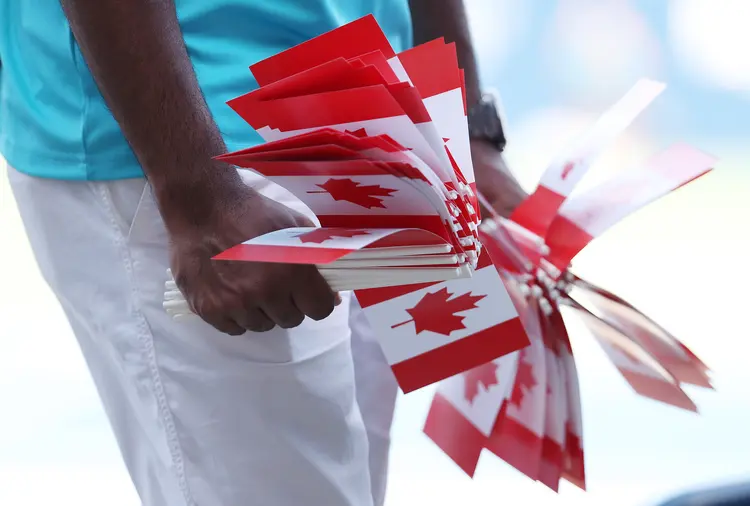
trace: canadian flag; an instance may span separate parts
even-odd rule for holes
[[[550,320],[551,314],[542,314],[542,332],[544,337],[545,349],[546,381],[546,398],[544,436],[539,472],[539,481],[553,490],[557,491],[562,474],[566,440],[567,402],[566,379],[561,355],[563,343],[555,327]]]
[[[416,47],[398,54],[397,59],[408,74],[410,81],[417,90],[439,135],[445,140],[446,146],[469,185],[475,190],[475,179],[471,155],[462,71],[457,73],[458,64],[455,43],[446,44],[443,40],[439,39]]]
[[[432,249],[434,253],[448,253],[452,249],[441,238],[429,232],[419,229],[360,229],[338,228],[289,228],[279,230],[248,240],[217,255],[213,259],[235,261],[292,263],[299,264],[327,264],[343,258],[356,252],[379,250],[380,251],[401,250],[405,247],[426,247]]]
[[[266,140],[283,135],[294,135],[308,127],[297,121],[294,126],[280,124],[271,112],[278,113],[278,106],[288,110],[290,103],[274,102],[297,95],[310,95],[311,100],[325,99],[324,92],[335,92],[336,98],[332,98],[327,119],[314,111],[309,119],[318,127],[328,124],[334,129],[333,116],[340,123],[344,118],[336,108],[361,109],[355,116],[347,115],[345,120],[368,121],[385,117],[371,114],[366,103],[356,99],[351,101],[342,90],[360,89],[354,95],[365,95],[364,88],[378,86],[385,89],[412,123],[406,127],[410,141],[405,145],[426,162],[440,177],[442,181],[462,190],[462,184],[473,184],[474,179],[470,155],[464,92],[463,71],[459,70],[455,46],[439,39],[396,55],[372,16],[366,16],[251,66],[251,70],[262,88],[230,102],[232,107],[258,130]],[[342,42],[357,33],[357,43],[349,44]],[[307,92],[300,94],[299,85],[309,81]],[[394,134],[399,142],[405,138],[399,132]],[[432,98],[449,92],[447,96],[436,101]],[[470,195],[472,206],[476,209],[476,198]],[[306,104],[308,99],[297,100],[299,106]],[[462,174],[454,173],[453,162]],[[420,139],[413,138],[415,131],[419,133]],[[432,113],[440,120],[434,121]],[[383,125],[374,125],[376,130]]]
[[[306,204],[314,210],[318,210],[315,215],[325,215],[342,214],[346,215],[401,216],[438,215],[436,210],[423,194],[405,180],[390,174],[381,173],[351,175],[279,176],[270,178],[275,182],[306,199]]]
[[[559,268],[566,267],[572,258],[590,242],[620,220],[656,199],[709,172],[717,159],[685,144],[676,144],[646,162],[645,166],[639,170],[625,171],[582,194],[565,202],[550,225],[546,237],[546,242],[551,251],[550,260]]]
[[[415,155],[416,166],[424,176],[435,188],[458,187],[459,183],[457,176],[451,165],[444,162],[434,149],[415,124],[414,119],[407,114],[386,86],[378,85],[287,98],[257,103],[254,107],[242,111],[241,115],[267,141],[274,141],[310,132],[322,128],[328,128],[344,132],[364,129],[371,136],[386,135]],[[456,217],[464,233],[471,240],[463,245],[465,249],[476,249],[479,243],[475,232],[469,223],[476,222],[476,217],[457,200],[462,212]],[[267,122],[272,124],[263,126]]]
[[[439,208],[434,201],[439,195],[421,179],[397,176],[366,160],[324,162],[255,162],[252,168],[294,194],[315,213],[322,226],[327,227],[406,228],[421,228],[432,232],[451,242],[454,236],[445,202]],[[447,211],[443,216],[439,210]]]
[[[366,16],[346,25],[309,40],[252,66],[251,70],[258,83],[264,87],[330,62],[338,58],[375,67],[382,77],[383,83],[390,86],[402,108],[409,113],[426,143],[434,148],[432,161],[450,168],[441,140],[447,138],[447,142],[465,176],[473,182],[470,154],[467,150],[468,138],[467,123],[461,129],[454,119],[465,117],[465,112],[461,72],[456,72],[458,62],[454,44],[446,44],[442,39],[396,54],[373,16]],[[430,98],[451,90],[454,97],[438,108]],[[418,104],[428,107],[425,111],[414,102],[414,88],[422,100]],[[459,182],[450,172],[445,172],[443,181]],[[445,116],[459,111],[458,116]],[[409,87],[401,87],[402,82]]]
[[[538,316],[533,328],[526,326],[531,345],[519,351],[519,357],[515,380],[510,395],[505,401],[487,445],[488,449],[520,471],[535,480],[539,479],[539,473],[545,430],[545,411],[547,386],[545,348],[541,334],[541,329]],[[532,299],[531,303],[537,311],[536,301]]]
[[[454,280],[426,286],[412,285],[357,291],[356,295],[379,340],[387,360],[405,393],[449,377],[521,348],[528,343],[525,331],[500,277],[486,252],[480,257],[478,267],[471,278]]]
[[[431,439],[469,476],[474,475],[482,449],[486,447],[502,406],[510,395],[518,364],[519,352],[514,352],[455,376],[449,378],[439,383],[438,389],[433,399],[424,428],[425,434]]]
[[[476,232],[478,220],[476,199],[466,185],[466,181],[445,144],[448,139],[440,136],[420,95],[410,79],[403,79],[406,70],[387,42],[373,17],[367,16],[341,29],[332,31],[303,43],[250,67],[262,88],[230,101],[229,105],[267,141],[296,137],[324,128],[350,132],[365,129],[369,135],[387,135],[411,152],[418,168],[432,185],[448,192],[460,212],[453,217],[460,230],[461,245],[475,261],[481,247]],[[351,46],[364,53],[354,54],[351,48],[342,49],[335,42],[353,34],[353,27],[374,38],[368,43],[359,41]],[[451,72],[458,78],[458,67],[454,67]],[[425,76],[406,76],[420,80]],[[462,108],[459,118],[466,116]],[[455,54],[455,46],[448,49]]]
[[[690,411],[696,412],[697,408],[693,402],[682,390],[677,382],[661,364],[635,342],[579,305],[570,305],[576,310],[576,314],[581,318],[609,358],[623,377],[637,393],[646,397]]]
[[[560,348],[560,364],[563,376],[566,395],[566,411],[565,440],[562,471],[562,477],[582,489],[586,488],[583,441],[582,409],[577,369],[572,349],[562,316],[558,310],[551,315],[550,323],[554,325],[563,344]]]
[[[471,234],[456,223],[452,203],[447,202],[447,195],[440,190],[442,184],[423,162],[387,135],[369,136],[364,128],[351,132],[339,132],[325,127],[296,137],[282,139],[219,157],[224,161],[255,171],[286,188],[301,198],[319,217],[324,226],[384,226],[385,219],[395,226],[404,226],[402,217],[408,215],[411,222],[419,215],[425,216],[425,222],[435,221],[427,215],[440,215],[453,232]],[[327,193],[329,198],[315,197]],[[328,176],[324,182],[315,180]],[[374,220],[373,225],[367,225],[368,220]],[[310,185],[325,187],[311,189]],[[438,228],[446,224],[438,223]]]
[[[605,321],[633,339],[650,354],[679,382],[708,388],[712,388],[707,367],[686,346],[644,314],[620,298],[597,287],[591,286],[577,278],[576,287],[581,289],[575,293],[573,297],[577,302],[581,297],[589,300],[595,308],[598,315]]]
[[[445,181],[454,180],[418,128],[385,86],[377,85],[294,97],[258,103],[256,107],[242,112],[242,116],[267,142],[301,134],[320,128],[329,128],[341,131],[355,131],[364,127],[370,135],[388,135],[401,145],[411,150]],[[267,119],[270,124],[263,125]]]
[[[396,55],[387,38],[375,19],[373,15],[368,15],[329,31],[252,65],[250,69],[258,84],[263,87],[302,72],[308,69],[328,62],[337,58],[358,58],[371,52],[378,51],[383,54],[386,59],[391,59]]]
[[[388,134],[401,145],[410,149],[446,182],[457,183],[441,141],[426,109],[415,89],[405,82],[389,84],[379,72],[362,73],[368,69],[360,69],[350,66],[350,75],[362,77],[355,87],[345,88],[338,83],[342,80],[335,69],[322,77],[320,68],[309,69],[287,79],[302,82],[315,78],[319,83],[327,83],[316,93],[309,90],[303,94],[293,96],[287,93],[273,95],[260,89],[231,101],[228,104],[268,142],[302,134],[320,128],[329,128],[342,131],[356,131],[365,127],[371,135]],[[332,69],[343,63],[340,58],[320,66]]]
[[[683,348],[660,338],[659,333],[637,321],[623,317],[622,313],[605,310],[599,311],[606,322],[630,336],[650,354],[679,382],[700,386],[706,388],[712,387],[706,374],[693,360],[691,355]]]
[[[493,361],[478,366],[462,374],[451,377],[441,382],[431,404],[424,428],[425,434],[439,447],[469,476],[473,476],[482,450],[490,444],[490,438],[502,417],[501,411],[514,393],[514,387],[520,360],[526,349],[500,357]],[[481,233],[484,244],[495,262],[494,268],[504,283],[509,297],[528,337],[540,330],[535,310],[526,298],[515,278],[503,269],[499,260],[502,252],[487,234]]]
[[[495,424],[502,402],[510,395],[512,382],[515,377],[518,360],[518,353],[512,353],[477,367],[459,375],[447,379],[439,383],[437,394],[443,397],[481,432],[486,436],[490,435]]]
[[[449,187],[457,191],[461,198],[457,203],[470,218],[470,228],[474,229],[479,224],[479,206],[469,139],[464,77],[463,70],[459,69],[455,43],[446,44],[441,38],[397,54],[391,61],[394,69],[403,70],[420,96],[430,118],[430,123],[417,124],[417,128],[424,132],[426,127],[438,134],[444,144],[431,143],[455,176]],[[425,133],[426,138],[435,138]]]
[[[554,218],[559,208],[587,172],[593,162],[666,87],[663,83],[642,79],[623,97],[602,115],[592,127],[588,130],[562,155],[553,160],[544,173],[536,190],[512,214],[511,219],[517,223],[540,236],[544,237],[548,227]]]

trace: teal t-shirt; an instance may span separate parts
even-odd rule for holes
[[[80,180],[103,180],[142,177],[142,170],[98,90],[73,37],[58,0],[0,0],[0,152],[11,166],[30,175],[57,179]],[[261,142],[260,136],[226,105],[226,101],[249,91],[257,86],[248,69],[251,64],[357,18],[373,13],[397,52],[411,46],[411,21],[407,0],[176,0],[177,10],[186,45],[203,92],[231,151]]]

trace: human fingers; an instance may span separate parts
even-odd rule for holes
[[[314,320],[319,321],[328,317],[340,302],[340,297],[336,292],[332,291],[327,282],[316,268],[310,265],[310,268],[304,270],[304,274],[293,288],[292,295],[292,299],[296,307],[307,316]]]

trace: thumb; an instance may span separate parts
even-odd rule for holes
[[[298,227],[319,227],[320,225],[312,212],[308,210],[309,214],[300,212],[293,210],[289,209],[294,216],[294,220]]]

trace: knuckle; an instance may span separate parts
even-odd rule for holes
[[[235,323],[219,314],[213,313],[208,313],[199,315],[205,322],[213,327],[220,332],[226,334],[233,336],[238,336],[243,334],[246,330],[235,324]]]
[[[222,304],[221,300],[215,297],[209,297],[203,296],[203,297],[195,297],[192,303],[196,313],[203,318],[209,320],[219,320],[224,314],[224,304]]]
[[[218,296],[214,294],[213,296],[206,296],[195,299],[192,304],[195,312],[200,318],[220,332],[226,334],[233,336],[238,336],[245,333],[245,329],[235,323],[231,316],[232,312],[231,308],[235,305],[229,296]]]
[[[317,321],[327,318],[335,310],[335,296],[330,292],[319,290],[305,295],[301,304],[305,308],[304,312],[311,318]]]
[[[251,329],[250,327],[248,330],[261,333],[263,332],[267,332],[275,328],[276,326],[272,321],[265,319],[254,322]]]
[[[221,332],[227,334],[231,336],[240,336],[246,333],[246,329],[242,328],[238,326],[234,326],[222,328],[214,326]]]
[[[265,288],[262,293],[262,298],[257,302],[283,310],[287,306],[288,306],[291,299],[291,293],[288,284],[280,280],[274,285],[272,285]]]
[[[336,296],[327,286],[319,285],[314,288],[310,287],[304,287],[298,294],[299,305],[310,318],[317,321],[325,319],[335,310],[336,304]]]
[[[295,315],[287,318],[283,320],[283,322],[280,326],[285,329],[289,329],[297,327],[302,324],[305,318],[301,313],[299,316]]]
[[[319,307],[314,309],[307,314],[312,319],[316,321],[321,321],[329,317],[333,312],[335,307],[332,302],[331,304]]]
[[[264,332],[272,329],[276,325],[272,322],[256,309],[251,310],[246,310],[241,313],[240,324],[249,331],[256,332]]]
[[[254,280],[254,282],[243,287],[243,294],[246,301],[253,303],[261,303],[273,298],[279,297],[282,291],[281,288],[285,285],[286,281],[283,279],[278,278],[274,279],[270,276],[265,276],[261,278]]]
[[[278,324],[283,328],[287,329],[296,327],[300,325],[305,320],[305,315],[300,311],[293,308],[290,307],[279,310],[278,315],[279,320]]]

